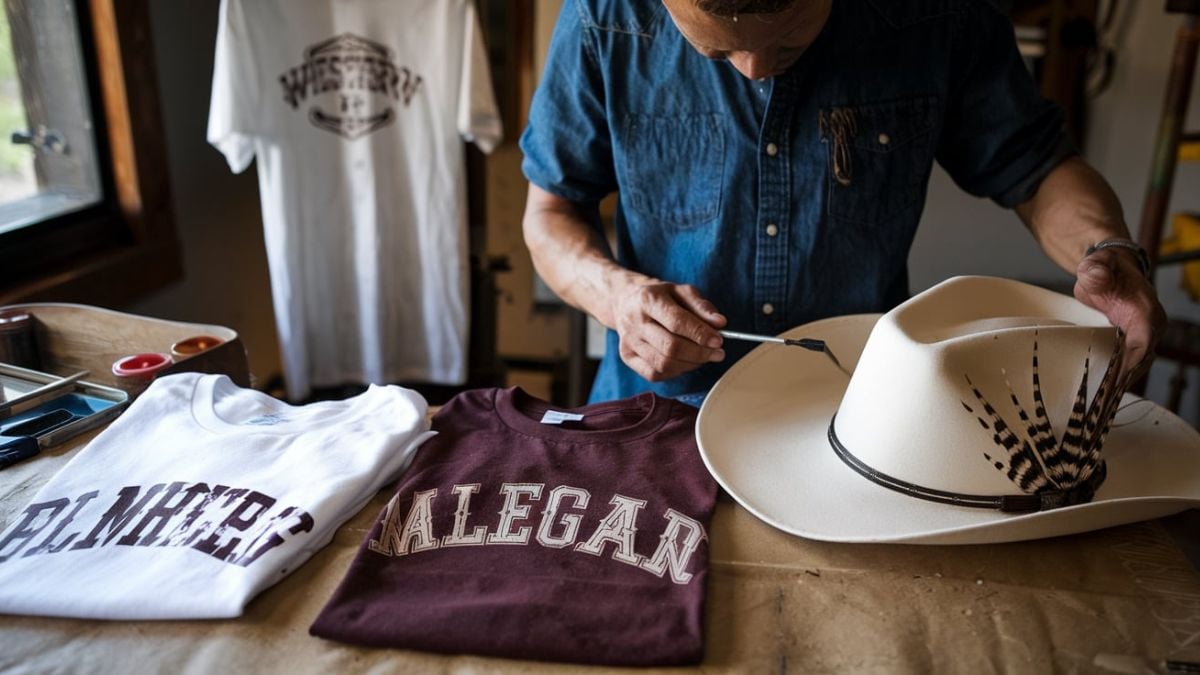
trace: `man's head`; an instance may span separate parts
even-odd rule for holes
[[[828,17],[832,0],[662,0],[679,31],[699,53],[714,60],[728,60],[733,67],[749,79],[762,79],[782,73],[799,58],[820,32]]]

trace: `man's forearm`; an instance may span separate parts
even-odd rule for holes
[[[523,221],[523,235],[538,274],[564,301],[594,317],[607,327],[615,327],[611,299],[617,288],[629,273],[616,263],[600,226],[598,210],[595,205],[588,206],[572,203],[531,185],[528,203]]]
[[[1016,207],[1017,212],[1047,255],[1066,271],[1074,274],[1088,247],[1107,238],[1130,236],[1123,218],[1120,202],[1105,180],[1080,157],[1072,157],[1059,165],[1043,180],[1034,197]]]

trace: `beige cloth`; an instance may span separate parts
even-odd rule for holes
[[[1167,658],[1200,662],[1200,577],[1160,522],[1143,523],[1087,534],[1033,542],[961,547],[833,544],[799,539],[769,528],[729,501],[718,504],[713,525],[704,671],[741,673],[824,672],[1142,672]],[[555,673],[589,668],[498,659],[352,647],[313,638],[306,631],[345,572],[388,495],[383,492],[340,530],[332,543],[286,579],[251,602],[243,618],[219,621],[111,622],[0,616],[0,672],[90,671],[211,673],[408,672],[512,672]],[[0,472],[0,529],[6,527],[46,480],[68,460],[74,449],[54,450]]]

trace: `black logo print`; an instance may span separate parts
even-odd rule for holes
[[[314,99],[307,118],[316,126],[352,140],[372,132],[392,122],[396,116],[394,104],[399,103],[407,108],[419,91],[423,78],[408,68],[397,66],[393,60],[391,50],[382,44],[348,33],[338,36],[311,46],[304,51],[304,62],[279,76],[284,100],[296,110],[310,97]]]

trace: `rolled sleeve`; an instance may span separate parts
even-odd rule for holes
[[[947,108],[946,123],[938,147],[938,160],[960,187],[971,194],[992,199],[1002,206],[1010,208],[1032,197],[1044,177],[1062,161],[1077,152],[1065,131],[1063,113],[1059,107],[1041,96],[1018,51],[1012,25],[1007,17],[985,0],[971,0],[962,14],[957,38],[961,64]]]
[[[542,79],[532,101],[528,125],[519,142],[524,155],[522,169],[528,180],[548,192],[572,201],[595,202],[616,190],[612,145],[605,105],[604,77],[598,59],[596,37],[587,26],[583,8],[569,0],[563,6],[552,39]]]

